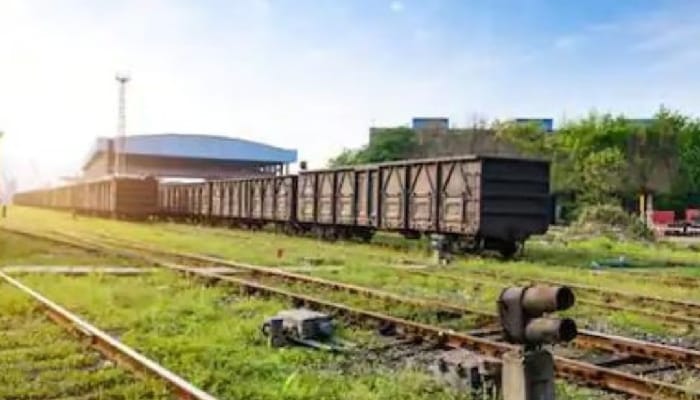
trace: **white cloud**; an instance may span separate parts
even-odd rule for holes
[[[403,11],[404,9],[404,3],[398,0],[393,0],[395,1],[391,1],[390,5],[390,9],[394,12],[398,13]]]
[[[575,34],[567,35],[561,36],[555,39],[554,43],[554,47],[559,50],[568,51],[572,51],[582,44],[585,39],[584,35]]]
[[[415,115],[449,115],[456,124],[467,124],[472,113],[479,110],[495,117],[572,114],[597,106],[642,115],[662,102],[691,109],[700,107],[696,96],[698,79],[680,82],[668,74],[653,80],[637,75],[643,64],[621,77],[586,69],[586,65],[562,64],[573,57],[556,57],[558,50],[573,49],[585,57],[594,46],[585,44],[622,40],[625,22],[615,21],[607,25],[621,28],[591,29],[552,39],[550,46],[537,46],[524,38],[520,40],[499,36],[502,31],[472,32],[463,26],[464,40],[451,44],[449,28],[426,18],[408,26],[368,25],[337,12],[334,20],[321,10],[282,16],[279,4],[261,0],[230,2],[214,11],[194,2],[128,0],[122,3],[67,0],[56,2],[0,0],[0,67],[0,129],[8,132],[2,143],[4,159],[23,170],[28,182],[22,184],[45,183],[45,177],[75,172],[96,135],[111,135],[116,131],[117,89],[113,74],[122,67],[131,71],[132,79],[128,89],[128,132],[133,133],[179,132],[221,133],[298,149],[314,168],[343,148],[364,145],[372,119],[377,125],[403,124]],[[627,35],[639,41],[654,37],[651,30]],[[397,0],[388,4],[394,12],[404,11],[404,3]],[[689,42],[665,47],[680,55]],[[675,63],[689,63],[698,55],[688,52]],[[394,41],[399,34],[409,39],[403,43]],[[479,41],[479,33],[494,40]]]

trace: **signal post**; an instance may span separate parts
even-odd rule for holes
[[[574,321],[567,318],[561,319],[547,316],[548,313],[565,310],[573,306],[575,299],[573,292],[567,287],[537,285],[528,287],[511,287],[504,290],[499,297],[498,304],[499,315],[505,338],[508,342],[520,345],[518,349],[506,353],[502,359],[502,394],[504,400],[555,400],[554,371],[554,361],[552,353],[541,346],[545,345],[571,341],[576,337],[577,329]]]

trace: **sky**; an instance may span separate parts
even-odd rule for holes
[[[127,134],[172,132],[228,135],[298,150],[300,159],[308,160],[310,167],[322,167],[327,159],[343,149],[367,143],[369,126],[407,125],[414,116],[449,117],[454,126],[468,126],[475,118],[552,117],[559,120],[581,116],[593,109],[646,118],[663,105],[695,116],[700,108],[700,1],[629,0],[479,0],[205,0],[193,1],[137,0],[116,1],[44,0],[0,0],[0,132],[0,164],[5,178],[14,177],[24,187],[40,185],[59,176],[77,174],[96,136],[113,136],[117,126],[117,71],[128,71],[132,78],[127,90]]]

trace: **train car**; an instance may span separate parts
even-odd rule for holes
[[[443,234],[450,246],[463,250],[496,249],[507,255],[512,255],[517,249],[517,245],[532,235],[546,232],[549,222],[549,162],[525,159],[478,156],[459,157],[419,160],[378,165],[379,195],[378,229],[401,231],[408,236],[416,236],[420,234]]]
[[[214,199],[213,204],[218,205],[221,212],[212,214],[217,218],[223,218],[229,220],[234,224],[256,227],[260,227],[266,224],[272,223],[281,227],[291,227],[296,222],[296,191],[297,177],[292,175],[274,176],[233,179],[213,182],[213,193],[220,199]]]
[[[370,239],[375,228],[371,219],[364,214],[362,219],[358,218],[358,192],[358,177],[365,177],[362,173],[353,167],[344,167],[333,169],[303,171],[299,173],[297,188],[297,221],[303,231],[311,231],[319,236],[333,239],[341,237],[345,238],[354,237],[365,239]],[[367,204],[363,204],[362,212],[368,213]],[[360,193],[367,194],[365,187]]]
[[[376,230],[398,232],[409,238],[432,235],[453,251],[477,251],[483,249],[496,249],[507,255],[513,254],[521,243],[532,235],[546,232],[550,219],[549,165],[547,161],[483,156],[460,156],[384,163],[301,172],[297,175],[256,177],[193,183],[167,183],[159,185],[153,178],[113,177],[94,181],[83,182],[52,189],[20,193],[15,197],[18,204],[67,209],[102,215],[144,218],[155,214],[201,222],[226,221],[230,224],[257,228],[270,223],[294,231],[312,232],[324,238],[353,237],[369,240]]]
[[[140,219],[144,219],[156,214],[158,210],[158,182],[153,178],[119,176],[79,182],[54,188],[31,191],[16,194],[13,201],[19,205],[23,205],[58,209],[98,215]]]
[[[315,229],[329,230],[367,238],[376,230],[399,232],[410,239],[429,234],[439,234],[456,251],[472,251],[486,248],[499,250],[506,255],[512,255],[521,243],[532,235],[546,232],[549,222],[550,205],[549,194],[549,163],[545,161],[524,159],[477,156],[454,157],[403,161],[345,168],[299,172],[298,216],[300,223],[311,225]]]
[[[263,177],[241,178],[194,183],[163,183],[159,189],[159,199],[160,215],[167,217],[174,217],[239,226],[258,228],[270,223],[288,228],[293,226],[296,219],[296,193],[297,177],[293,175]]]

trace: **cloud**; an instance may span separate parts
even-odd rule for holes
[[[638,42],[633,45],[633,50],[644,51],[660,51],[692,47],[696,47],[700,41],[700,27],[696,22],[685,24],[680,23],[676,20],[675,24],[669,24],[669,26],[661,25],[649,29],[640,35],[641,37]]]
[[[218,3],[126,0],[120,3],[67,0],[58,3],[29,0],[3,2],[0,16],[0,130],[6,130],[2,157],[41,177],[76,172],[95,135],[111,135],[116,131],[117,89],[113,73],[123,67],[131,71],[127,102],[128,133],[171,132],[220,133],[299,149],[300,158],[317,168],[342,148],[364,145],[372,119],[379,125],[403,124],[415,115],[448,115],[458,124],[466,124],[474,110],[500,117],[584,112],[595,105],[641,115],[662,103],[698,110],[698,79],[679,79],[677,75],[648,73],[651,56],[671,61],[679,71],[696,78],[698,73],[683,66],[697,61],[688,33],[672,35],[643,51],[630,51],[632,45],[660,37],[673,19],[665,16],[651,25],[641,25],[644,15],[629,16],[626,20],[603,21],[598,28],[586,28],[556,37],[547,35],[543,46],[538,37],[549,32],[539,26],[534,34],[514,37],[505,29],[458,23],[474,13],[466,7],[456,22],[423,11],[410,18],[403,0],[378,3],[380,18],[367,18],[365,6],[346,1],[340,9],[334,2],[246,0]],[[565,51],[575,51],[576,57],[558,57]],[[505,14],[502,25],[510,24],[514,16]],[[402,13],[403,18],[387,18],[386,13]]]
[[[567,35],[561,36],[556,38],[554,42],[554,47],[559,50],[568,51],[573,51],[584,42],[585,36],[578,34]]]

